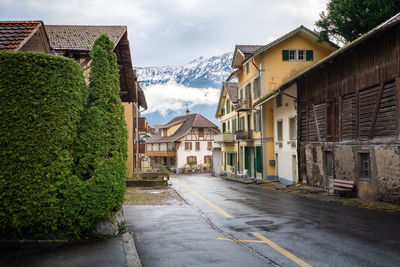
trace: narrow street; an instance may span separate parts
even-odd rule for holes
[[[253,185],[247,185],[228,181],[205,174],[196,175],[178,175],[171,179],[173,187],[184,199],[182,203],[170,206],[125,206],[124,208],[129,230],[135,233],[136,244],[143,266],[326,266],[393,266],[400,261],[400,232],[398,227],[399,215],[370,210],[348,207],[335,203],[307,199],[278,192],[269,191]]]

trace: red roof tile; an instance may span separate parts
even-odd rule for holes
[[[0,50],[18,51],[26,41],[30,39],[30,38],[37,30],[41,25],[43,25],[42,21],[0,21]]]
[[[46,30],[49,37],[51,48],[57,50],[75,50],[90,51],[93,45],[95,40],[103,33],[107,34],[110,39],[114,42],[116,46],[128,28],[125,26],[102,26],[80,25],[46,25]]]

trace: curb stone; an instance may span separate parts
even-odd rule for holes
[[[126,259],[126,266],[129,267],[142,267],[136,248],[134,239],[131,233],[127,232],[121,236],[123,245],[124,252]]]

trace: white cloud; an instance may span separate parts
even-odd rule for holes
[[[147,104],[149,108],[145,113],[151,113],[158,112],[164,116],[170,111],[180,111],[199,105],[216,105],[219,98],[219,90],[214,88],[198,88],[188,87],[178,84],[175,82],[170,82],[166,84],[151,85],[143,89],[146,96]]]

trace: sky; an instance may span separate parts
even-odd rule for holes
[[[225,53],[233,50],[235,44],[265,44],[301,25],[314,29],[314,23],[320,12],[326,9],[327,0],[196,0],[68,0],[64,1],[50,0],[0,0],[0,20],[43,20],[44,24],[97,25],[127,25],[134,66],[179,66],[201,56],[208,57]]]
[[[45,24],[90,25],[127,25],[133,65],[135,67],[142,67],[181,66],[201,56],[206,57],[217,56],[227,52],[232,52],[236,44],[252,44],[265,45],[301,25],[315,30],[314,22],[319,18],[320,12],[326,9],[327,0],[166,0],[0,0],[0,20],[42,20]],[[176,116],[184,114],[187,107],[192,113],[196,112],[200,113],[218,125],[219,124],[215,117],[215,112],[219,97],[220,88],[197,88],[187,87],[174,83],[163,85],[154,85],[144,89],[149,109],[142,115],[147,117],[150,124],[164,124]]]

